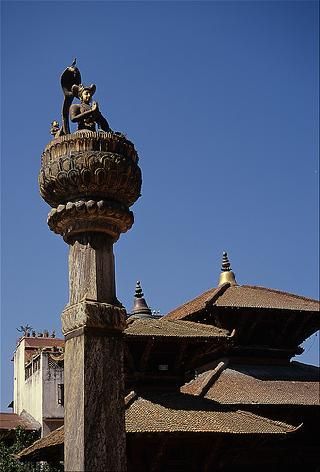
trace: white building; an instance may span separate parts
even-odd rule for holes
[[[19,415],[23,412],[25,412],[32,416],[41,426],[41,435],[44,436],[63,424],[64,410],[64,389],[63,358],[64,340],[49,336],[47,332],[42,335],[36,335],[33,331],[33,336],[25,335],[19,340],[13,356],[14,366],[14,400],[13,404],[14,412]]]

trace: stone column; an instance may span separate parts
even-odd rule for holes
[[[69,304],[72,305],[79,302],[84,298],[95,300],[112,304],[117,304],[115,280],[115,268],[113,250],[113,239],[102,233],[80,233],[70,240],[69,259]]]
[[[83,131],[57,138],[50,142],[43,153],[41,170],[39,179],[41,196],[53,207],[48,218],[48,226],[55,232],[61,235],[69,245],[69,302],[62,314],[62,329],[66,339],[65,352],[65,471],[104,471],[121,472],[126,470],[124,400],[123,343],[126,314],[116,296],[113,244],[123,232],[127,231],[133,224],[133,214],[128,208],[140,196],[141,173],[137,163],[138,157],[133,145],[123,137],[110,133],[98,133]]]

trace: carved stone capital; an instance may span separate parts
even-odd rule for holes
[[[81,131],[72,134],[56,138],[47,145],[42,155],[41,166],[39,177],[39,184],[41,196],[52,207],[72,201],[83,200],[109,200],[118,202],[128,207],[132,205],[140,196],[142,180],[141,171],[138,165],[138,156],[133,144],[122,136],[112,133]]]
[[[62,313],[61,317],[62,323],[62,331],[64,335],[66,335],[71,332],[80,328],[94,328],[112,332],[116,331],[121,332],[126,328],[126,310],[116,306],[86,299],[78,304],[67,306]]]
[[[73,236],[78,233],[91,232],[98,232],[107,234],[115,241],[119,238],[120,234],[129,230],[133,224],[134,220],[133,213],[124,206],[115,202],[101,200],[97,202],[93,200],[85,201],[81,200],[76,202],[69,202],[65,205],[61,205],[51,210],[48,216],[48,225],[51,230],[58,234],[62,235],[66,243]]]

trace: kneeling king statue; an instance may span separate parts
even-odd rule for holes
[[[96,131],[96,124],[100,130],[107,132],[111,130],[107,121],[100,112],[98,103],[91,100],[96,90],[96,86],[93,84],[87,86],[81,83],[81,75],[79,70],[76,66],[76,58],[73,63],[65,69],[61,76],[61,84],[64,95],[64,100],[62,110],[62,127],[55,119],[51,124],[51,134],[55,137],[70,134],[69,117],[72,123],[77,123],[78,130]],[[79,99],[81,103],[72,104],[74,97]]]

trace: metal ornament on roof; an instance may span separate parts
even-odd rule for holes
[[[231,266],[228,257],[227,252],[224,251],[223,253],[222,262],[221,271],[229,271],[231,270]]]
[[[132,315],[136,315],[144,317],[145,316],[149,317],[152,315],[151,310],[148,305],[144,297],[144,295],[143,290],[142,290],[140,281],[137,281],[135,291],[134,301],[134,305],[131,313]]]
[[[223,253],[221,269],[221,273],[219,278],[219,282],[218,286],[222,285],[225,283],[229,283],[232,285],[237,285],[234,272],[231,269],[231,265],[226,251],[223,252]]]

